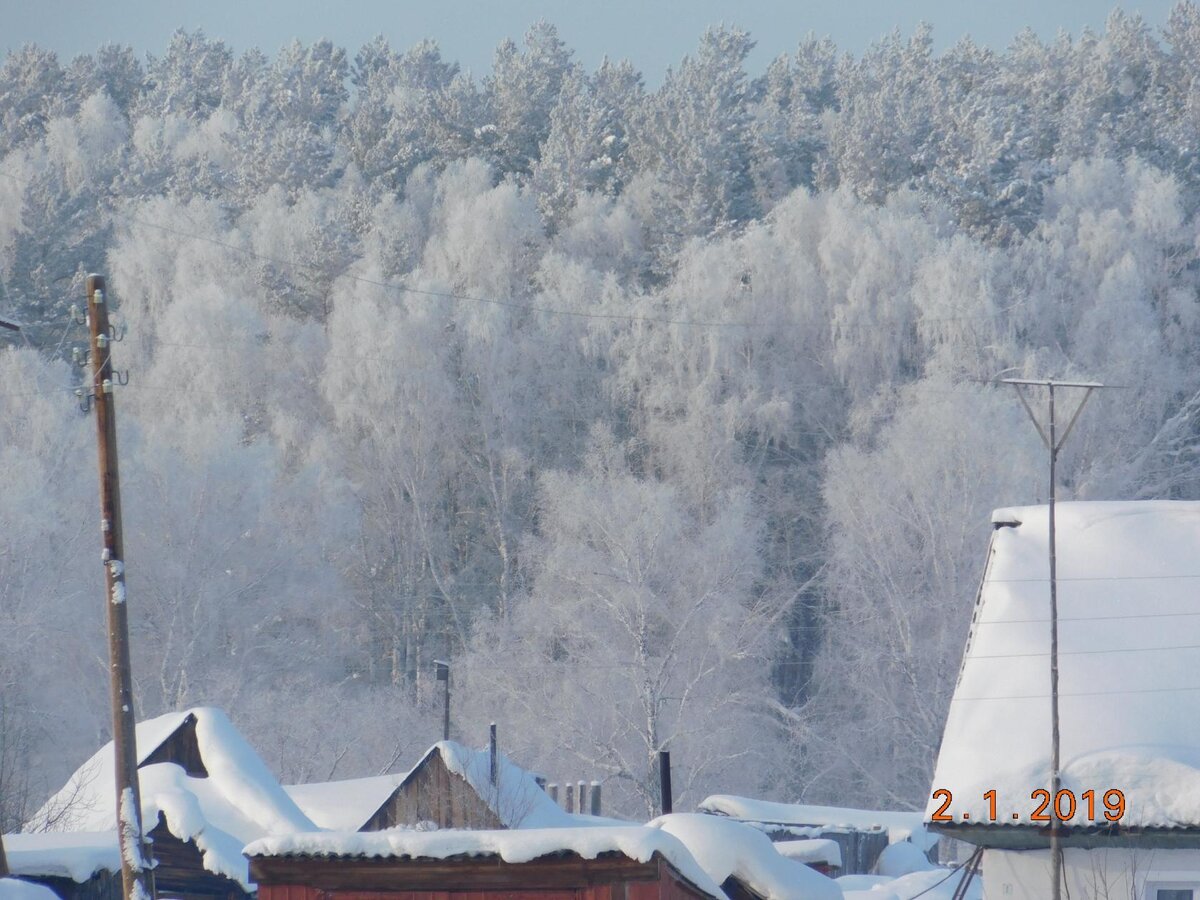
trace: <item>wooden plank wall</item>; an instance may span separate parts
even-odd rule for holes
[[[154,871],[156,894],[187,900],[194,898],[221,898],[225,900],[248,900],[249,896],[238,883],[226,877],[209,872],[204,868],[202,855],[193,843],[181,841],[169,832],[160,817],[158,824],[151,830],[152,850],[156,863]]]
[[[492,829],[504,828],[503,823],[465,780],[447,769],[439,754],[435,753],[398,789],[380,811],[362,827],[360,831],[375,831],[400,825],[416,825],[422,822],[434,822],[441,828]]]
[[[260,883],[257,900],[713,900],[677,877],[673,869],[659,859],[656,878],[653,873],[648,881],[643,874],[640,880],[608,880],[604,883],[589,883],[602,874],[593,872],[572,886],[532,888],[521,886],[449,890],[365,890],[354,888],[323,889],[293,882],[280,884]],[[521,868],[529,868],[529,885],[547,877],[547,872],[535,873],[541,867],[538,862],[506,866],[510,879]],[[397,861],[393,883],[404,884],[404,863]],[[360,880],[348,873],[341,877],[334,876],[332,880],[348,884]],[[280,867],[281,859],[266,863],[275,872],[281,874],[289,868]],[[329,866],[336,867],[337,860],[324,860],[325,880],[330,880]],[[457,867],[467,870],[480,868],[476,860]],[[303,877],[297,868],[291,875],[297,882]],[[646,865],[627,860],[623,861],[644,870]],[[551,876],[566,879],[566,871]],[[444,868],[455,868],[454,862],[449,862]],[[576,878],[584,873],[577,871]]]

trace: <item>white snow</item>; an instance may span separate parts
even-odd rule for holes
[[[509,863],[527,862],[553,853],[572,852],[584,859],[594,859],[602,853],[617,852],[640,862],[649,862],[657,852],[685,878],[702,891],[719,900],[726,896],[677,838],[663,830],[641,826],[603,828],[560,828],[516,830],[443,830],[429,832],[401,829],[365,833],[349,832],[294,833],[259,839],[245,848],[246,856],[338,856],[368,858],[444,859],[455,856],[496,856]]]
[[[823,864],[840,868],[842,864],[841,850],[839,844],[835,840],[819,838],[784,841],[773,842],[773,846],[778,853],[790,859],[807,864]]]
[[[13,878],[0,878],[0,900],[58,900],[57,896],[50,888]]]
[[[6,855],[11,874],[21,876],[46,876],[67,878],[82,883],[99,871],[120,872],[121,860],[118,839],[114,830],[95,832],[51,832],[31,834],[4,834],[3,841]]]
[[[1121,826],[1167,827],[1200,824],[1200,611],[1195,603],[1200,584],[1200,502],[1067,502],[1057,506],[1060,702],[1063,787],[1073,791],[1078,801],[1072,822],[1082,826],[1090,821],[1081,794],[1095,790],[1095,819],[1104,824],[1103,794],[1112,788],[1124,791],[1126,808]],[[1036,806],[1030,792],[1050,785],[1048,509],[1041,506],[998,510],[993,521],[1018,524],[996,530],[935,773],[933,788],[951,790],[954,821],[987,822],[991,815],[984,792],[997,791],[997,822],[1027,825]],[[940,806],[941,797],[927,806],[927,817]]]
[[[936,868],[926,871],[913,873],[893,880],[886,880],[879,883],[859,900],[914,900],[919,897],[923,900],[953,900],[955,890],[964,876],[963,870],[954,871],[944,868]],[[982,900],[983,882],[982,875],[977,873],[972,879],[966,890],[964,900]]]
[[[880,855],[875,864],[875,874],[893,878],[897,878],[917,872],[929,871],[937,868],[919,848],[908,842],[898,842],[888,846]]]
[[[922,813],[917,811],[873,810],[775,802],[730,795],[711,795],[698,805],[699,810],[755,822],[791,826],[816,826],[827,830],[843,827],[859,830],[886,830],[890,842],[910,840],[924,850],[936,843],[937,837],[924,828]]]
[[[145,869],[146,861],[142,852],[142,838],[135,806],[134,794],[131,787],[125,787],[122,792],[119,814],[119,837],[122,843],[122,854],[125,861],[134,872]]]
[[[339,831],[358,831],[379,809],[405,779],[405,773],[328,782],[284,786],[284,789],[304,814],[319,827]]]
[[[855,874],[838,877],[835,882],[845,891],[870,891],[876,888],[885,888],[894,880],[883,876]]]
[[[201,707],[159,717],[137,725],[138,759],[144,760],[192,714],[196,716],[196,737],[209,778],[190,778],[180,766],[166,762],[138,768],[143,828],[149,834],[161,814],[170,833],[181,840],[192,840],[201,852],[206,870],[230,877],[248,889],[252,887],[242,846],[268,834],[315,830],[315,826],[288,797],[260,758],[219,709]],[[102,831],[116,826],[113,749],[110,741],[74,774],[70,782],[31,818],[25,829],[32,830],[50,821],[56,831]]]
[[[726,818],[702,814],[669,814],[648,822],[649,828],[662,830],[678,838],[715,883],[722,884],[730,875],[767,900],[837,900],[841,894],[834,881],[801,863],[785,857],[776,850],[769,839],[759,831]]]

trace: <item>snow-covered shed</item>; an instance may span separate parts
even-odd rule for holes
[[[909,841],[927,854],[936,844],[938,838],[925,828],[922,813],[917,811],[873,810],[775,802],[732,795],[711,795],[698,805],[699,812],[736,819],[761,831],[777,842],[810,839],[835,841],[839,848],[841,874],[864,874],[872,872],[880,855],[890,843]]]
[[[1200,502],[1078,502],[1058,504],[1056,517],[1060,722],[1064,865],[1069,896],[1118,896],[1146,900],[1200,900],[1200,575]],[[984,893],[1017,900],[1050,896],[1048,838],[1051,740],[1048,510],[1040,506],[998,510],[981,586],[937,762],[926,819],[938,831],[983,847]]]
[[[284,788],[299,807],[320,828],[367,832],[403,825],[415,826],[427,823],[443,828],[470,828],[477,829],[569,827],[580,823],[557,805],[542,788],[534,775],[511,762],[504,754],[497,751],[494,782],[490,749],[475,750],[453,741],[442,741],[431,747],[407,774],[288,786]]]
[[[136,731],[143,824],[153,843],[156,887],[160,893],[185,899],[208,900],[219,897],[241,900],[254,890],[241,849],[248,843],[268,835],[314,830],[316,826],[296,807],[256,752],[251,748],[222,711],[212,708],[195,708],[140,722]],[[113,747],[110,741],[77,770],[65,786],[26,823],[26,832],[111,832],[116,820]],[[66,864],[73,852],[64,843],[61,857],[56,864],[53,851],[41,855],[41,867]],[[20,836],[10,842],[20,850]]]
[[[638,826],[513,830],[461,830],[427,831],[396,829],[376,833],[326,832],[260,839],[246,848],[252,874],[259,886],[259,900],[359,900],[385,891],[389,900],[669,900],[728,900],[679,840],[663,830]]]
[[[834,881],[805,863],[784,856],[761,831],[742,823],[711,815],[682,813],[665,815],[651,821],[647,827],[661,830],[677,838],[711,879],[720,886],[730,900],[838,900],[842,894]]]

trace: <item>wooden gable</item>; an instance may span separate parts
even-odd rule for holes
[[[449,770],[439,750],[435,748],[415,767],[382,805],[358,831],[365,832],[378,831],[400,825],[415,826],[423,822],[434,822],[439,828],[486,829],[502,829],[506,827],[487,803],[465,779]]]
[[[139,767],[160,763],[174,763],[183,768],[187,775],[196,778],[207,778],[209,774],[203,760],[196,734],[197,720],[195,714],[189,713],[178,727],[156,747],[143,757]]]

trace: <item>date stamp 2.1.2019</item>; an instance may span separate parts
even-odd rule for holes
[[[1026,818],[1029,822],[1047,823],[1051,821],[1051,803],[1059,821],[1074,820],[1079,813],[1085,821],[1117,823],[1125,814],[1126,804],[1124,792],[1113,787],[1103,793],[1097,807],[1097,792],[1093,789],[1085,790],[1077,797],[1073,791],[1066,789],[1059,790],[1052,800],[1050,790],[1038,788],[1031,792],[1027,818],[1020,810],[1010,808],[1008,821],[1019,821]],[[1007,821],[995,789],[986,791],[982,796],[988,806],[982,817],[973,819],[969,810],[956,816],[952,810],[953,796],[949,789],[933,790],[932,799],[941,803],[930,817],[932,822],[972,822],[996,823]]]

